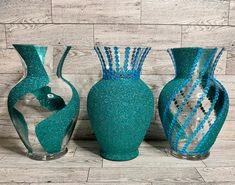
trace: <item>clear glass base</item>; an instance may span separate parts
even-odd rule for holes
[[[208,156],[209,158],[210,153],[204,154],[187,155],[182,154],[178,152],[176,152],[173,150],[170,151],[170,152],[172,156],[173,156],[180,159],[193,160],[203,160],[207,158]]]
[[[57,159],[65,155],[68,151],[68,150],[66,147],[64,150],[58,153],[52,154],[48,154],[44,155],[46,154],[31,153],[27,153],[27,156],[31,159],[41,161],[45,161]]]

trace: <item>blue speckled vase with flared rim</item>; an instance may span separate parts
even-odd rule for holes
[[[10,90],[8,97],[8,107],[9,115],[17,132],[28,151],[28,157],[37,160],[49,160],[58,158],[67,153],[67,146],[75,126],[79,110],[79,96],[76,90],[71,83],[62,76],[62,68],[67,55],[71,47],[55,46],[23,45],[15,44],[14,47],[19,54],[23,62],[24,70],[24,75],[20,81]]]
[[[103,158],[111,160],[120,161],[130,160],[138,156],[138,148],[143,140],[147,130],[149,127],[154,111],[154,98],[152,92],[144,82],[140,78],[140,74],[143,63],[150,49],[147,47],[130,47],[102,46],[95,46],[95,50],[100,60],[103,72],[103,78],[92,87],[88,95],[87,106],[88,113],[92,126],[94,132],[101,149],[100,153]]]
[[[209,156],[209,152],[217,137],[223,125],[227,115],[229,106],[228,94],[223,86],[219,81],[215,79],[214,72],[218,61],[224,49],[210,48],[174,48],[168,50],[173,62],[176,71],[176,75],[174,79],[167,83],[161,92],[158,105],[160,117],[165,131],[165,134],[171,147],[171,152],[173,156],[180,158],[192,160],[197,160],[204,159]]]

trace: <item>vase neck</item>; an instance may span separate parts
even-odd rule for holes
[[[103,79],[109,80],[130,79],[139,79],[143,63],[151,48],[147,47],[143,48],[137,47],[125,47],[107,46],[103,47],[99,46],[95,46],[95,51],[96,51],[102,66],[103,74]]]
[[[217,50],[217,48],[208,49],[198,48],[177,48],[173,49],[169,49],[168,51],[172,59],[175,69],[177,78],[187,78],[191,76],[198,78],[207,76],[214,75],[214,71],[220,56],[221,56],[223,49],[219,50]]]
[[[56,70],[56,74],[58,78],[62,78],[62,70],[65,59],[67,55],[71,48],[71,46],[48,46],[50,47],[45,46],[29,45],[23,45],[17,44],[12,46],[14,46],[14,47],[21,57],[25,65],[25,70],[27,74],[27,77],[39,78],[43,78],[48,81],[50,76],[55,74],[55,70],[51,67],[51,64],[57,65]],[[47,56],[46,58],[46,54],[47,52]],[[53,56],[53,58],[50,57]]]
[[[47,47],[30,45],[13,45],[21,57],[26,67],[27,75],[27,76],[38,77],[43,77],[43,76],[47,77],[47,74],[44,68],[44,61],[47,50]]]

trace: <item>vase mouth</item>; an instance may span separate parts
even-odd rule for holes
[[[33,44],[31,43],[27,44],[15,43],[17,44],[12,44],[12,45],[14,48],[18,46],[27,47],[41,47],[45,48],[52,47],[73,47],[70,45],[66,45],[52,44],[45,45],[41,44]]]
[[[168,48],[167,51],[176,50],[192,50],[196,49],[211,50],[224,50],[224,47],[179,47],[177,48]]]
[[[116,44],[118,45],[114,44],[115,45],[109,44],[100,44],[98,41],[96,44],[95,42],[94,48],[102,48],[106,47],[111,48],[115,48],[115,47],[124,49],[127,48],[132,48],[130,49],[134,48],[147,49],[151,49],[151,47],[149,46],[138,44],[127,44],[129,45]]]
[[[151,47],[145,47],[117,46],[103,46],[99,44],[96,44],[94,48],[100,60],[103,72],[103,79],[111,79],[115,80],[122,79],[139,79],[143,63],[146,57],[151,49]]]
[[[191,74],[193,74],[198,77],[206,75],[213,76],[214,76],[214,72],[219,59],[225,49],[222,47],[216,47],[212,48],[206,47],[185,47],[183,48],[175,48],[169,49],[167,50],[173,62],[176,73],[176,77],[184,77],[184,78],[190,75]]]

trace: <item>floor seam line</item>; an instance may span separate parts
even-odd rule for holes
[[[86,182],[88,182],[89,177],[91,168],[88,169],[88,170]]]
[[[197,172],[200,176],[202,178],[203,182],[207,183],[201,174],[198,170],[199,169],[195,168]]]

